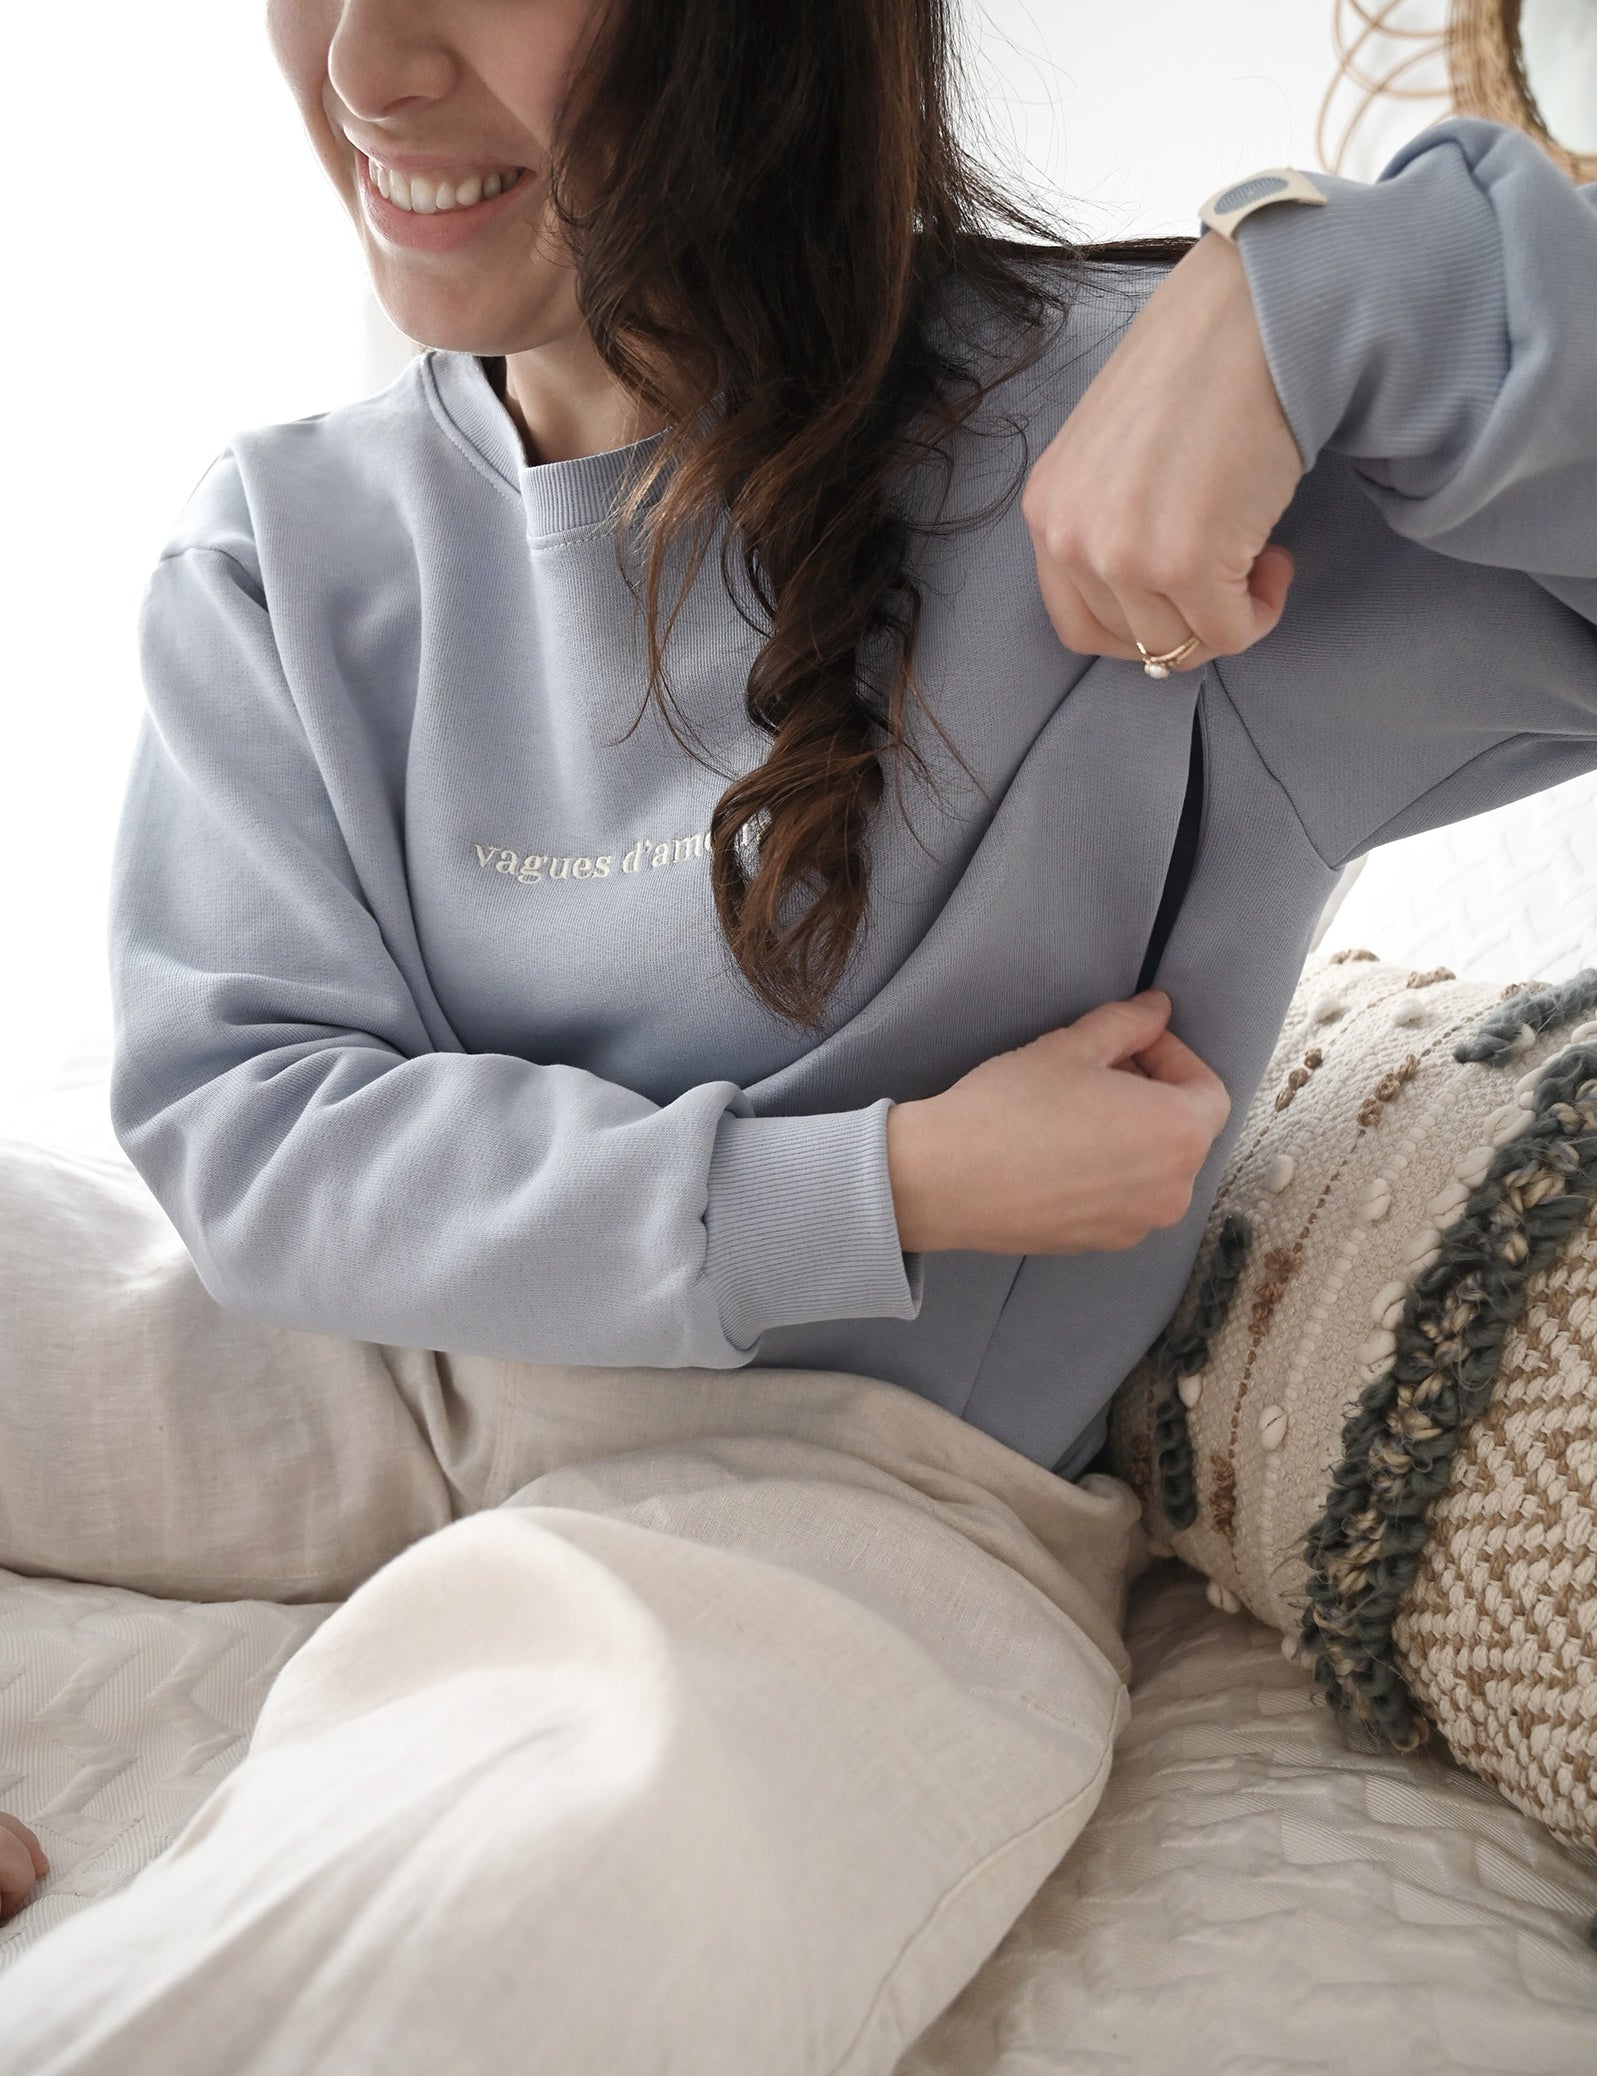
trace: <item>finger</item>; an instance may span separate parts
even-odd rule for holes
[[[8,1832],[0,1836],[0,1919],[5,1918],[32,1893],[37,1876],[26,1846]]]
[[[1127,585],[1117,591],[1096,574],[1078,568],[1071,577],[1098,624],[1121,639],[1119,654],[1126,660],[1144,661],[1143,647],[1153,656],[1166,656],[1186,645],[1194,632],[1175,605],[1163,594]],[[1178,662],[1167,666],[1171,674],[1200,667],[1209,660],[1211,652],[1201,641]]]
[[[1278,621],[1284,609],[1288,593],[1295,574],[1295,557],[1283,544],[1271,542],[1260,553],[1249,576],[1249,589],[1255,603],[1256,613],[1269,615],[1267,630]]]
[[[1087,603],[1102,625],[1123,636],[1125,660],[1144,661],[1138,639],[1153,657],[1167,655],[1187,644],[1192,632],[1170,600],[1157,593],[1132,590],[1119,596],[1100,580],[1086,573],[1078,573],[1077,579]],[[1208,660],[1210,652],[1200,644],[1179,661],[1168,666],[1171,674],[1198,667]]]
[[[1291,552],[1279,543],[1268,543],[1240,580],[1221,571],[1184,583],[1173,579],[1171,596],[1187,623],[1213,655],[1239,654],[1271,631],[1280,619],[1296,566]]]
[[[1211,1138],[1223,1127],[1230,1113],[1231,1099],[1223,1081],[1206,1062],[1172,1032],[1167,1030],[1137,1055],[1151,1078],[1183,1092],[1197,1107],[1205,1121],[1213,1119]]]
[[[1135,636],[1115,592],[1093,572],[1078,568],[1073,574],[1073,578],[1089,610],[1100,624],[1123,643],[1135,650]]]
[[[0,1811],[0,1827],[11,1832],[27,1849],[37,1873],[41,1877],[48,1872],[48,1860],[36,1835],[20,1819]]]
[[[1204,1079],[1218,1083],[1218,1078],[1206,1062],[1171,1030],[1164,1029],[1136,1055],[1152,1077],[1176,1086],[1187,1086]]]
[[[1126,660],[1139,660],[1134,642],[1099,619],[1084,595],[1074,573],[1067,574],[1061,565],[1040,555],[1037,562],[1039,586],[1055,634],[1066,648],[1081,655],[1103,655]]]
[[[1067,571],[1061,563],[1038,555],[1039,584],[1056,633],[1066,647],[1080,654],[1099,654],[1126,661],[1144,661],[1139,639],[1152,655],[1165,655],[1183,646],[1194,632],[1171,600],[1161,594],[1129,588],[1119,593],[1097,575],[1076,566]],[[1201,644],[1171,668],[1172,673],[1202,665],[1211,652]]]
[[[1170,998],[1156,989],[1134,999],[1109,1001],[1092,1009],[1065,1029],[1075,1048],[1093,1063],[1106,1068],[1143,1053],[1154,1043],[1168,1019],[1171,1009]]]

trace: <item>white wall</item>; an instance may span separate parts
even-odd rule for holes
[[[1529,83],[1549,133],[1572,151],[1597,156],[1597,7],[1588,0],[1524,0],[1521,17],[1521,41]]]
[[[311,151],[265,44],[259,1],[163,0],[159,8],[86,0],[73,8],[29,8],[8,25],[8,160],[31,177],[7,205],[8,276],[23,292],[1,342],[8,399],[3,567],[8,645],[0,761],[0,926],[9,1013],[0,1020],[0,1099],[56,1075],[73,1045],[97,1043],[107,1025],[102,929],[109,851],[141,695],[133,633],[146,576],[194,482],[235,429],[335,407],[386,382],[408,352],[366,294],[357,238]],[[1233,175],[1264,163],[1312,165],[1315,116],[1333,69],[1330,0],[985,0],[970,0],[976,68],[1005,157],[1028,165],[1086,237],[1193,228],[1197,202]],[[1384,124],[1386,150],[1435,111],[1398,107]],[[1347,167],[1367,178],[1383,157]]]
[[[1007,128],[1018,158],[1037,170],[1089,237],[1193,232],[1200,201],[1236,176],[1272,163],[1315,167],[1315,126],[1322,99],[1336,76],[1335,0],[1202,0],[1202,5],[1115,4],[1115,0],[963,0],[994,119]],[[1372,179],[1396,144],[1446,107],[1441,97],[1423,107],[1394,103],[1360,125],[1346,173]],[[1445,0],[1409,0],[1395,22],[1418,28],[1438,26],[1445,17]],[[1444,87],[1445,73],[1437,61],[1415,83]],[[1350,113],[1357,97],[1343,90],[1335,108]],[[1408,46],[1385,42],[1380,48],[1393,55]]]
[[[364,282],[355,235],[311,151],[265,44],[259,0],[80,0],[73,6],[15,8],[6,15],[7,159],[17,177],[4,209],[10,316],[0,340],[6,399],[2,569],[6,655],[0,710],[0,949],[4,956],[6,1014],[0,1018],[0,1094],[50,1070],[77,1036],[104,1028],[103,915],[111,838],[140,699],[133,627],[146,578],[192,485],[235,428],[299,416],[360,394],[365,386]]]

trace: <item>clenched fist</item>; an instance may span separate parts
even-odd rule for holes
[[[1184,256],[1153,292],[1027,478],[1021,506],[1033,543],[1040,589],[1056,633],[1072,652],[1138,660],[1137,640],[1155,655],[1168,654],[1196,633],[1201,643],[1176,668],[1194,670],[1212,657],[1241,652],[1272,630],[1283,610],[1294,567],[1289,550],[1269,542],[1270,530],[1290,502],[1305,468],[1271,378],[1240,254],[1230,240],[1208,233]]]

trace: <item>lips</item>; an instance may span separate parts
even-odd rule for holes
[[[375,149],[363,144],[345,129],[343,133],[358,155],[366,160],[410,174],[416,172],[428,174],[472,173],[485,174],[491,171],[518,168],[518,163],[505,156],[479,160],[473,156],[473,147],[464,146],[455,151],[408,152],[381,141]]]
[[[429,212],[406,208],[382,193],[373,172],[373,163],[366,154],[360,152],[358,176],[361,210],[368,225],[386,244],[415,251],[436,252],[454,250],[487,231],[509,211],[519,208],[523,190],[533,185],[530,173],[519,167],[513,184],[491,197],[439,209],[436,205],[438,180],[447,179],[447,172],[430,181],[431,197],[435,205]],[[412,184],[407,180],[406,191],[413,193]],[[417,183],[430,177],[416,175]],[[467,182],[479,177],[468,173]]]

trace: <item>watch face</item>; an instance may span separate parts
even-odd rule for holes
[[[1289,184],[1284,175],[1277,173],[1266,173],[1253,176],[1239,184],[1225,190],[1213,198],[1211,206],[1217,214],[1229,214],[1264,198],[1285,194]]]
[[[1211,196],[1201,207],[1200,216],[1203,222],[1228,237],[1239,222],[1259,208],[1280,202],[1324,203],[1327,197],[1308,177],[1294,168],[1274,168],[1261,170]]]

